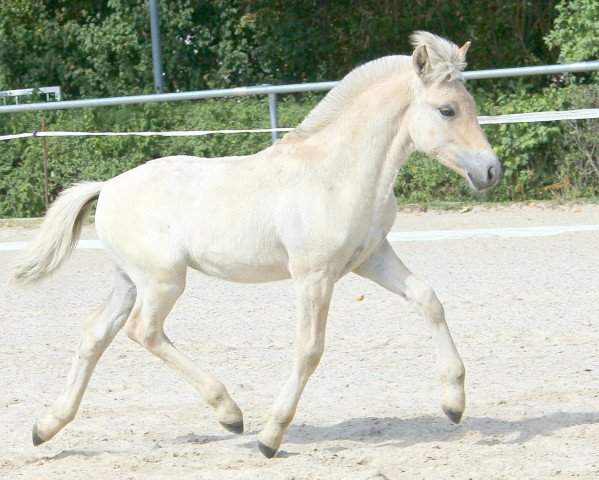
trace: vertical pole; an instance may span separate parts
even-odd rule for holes
[[[276,93],[269,93],[268,96],[269,109],[270,117],[270,121],[271,129],[275,129],[278,128],[278,122],[277,101],[277,97]],[[278,138],[278,132],[273,131],[271,134],[272,142],[275,143]]]
[[[45,209],[47,210],[49,206],[49,181],[48,174],[47,151],[47,144],[46,137],[42,135],[43,159],[43,163],[44,185],[44,197]],[[44,133],[46,130],[46,118],[42,117],[41,129]]]
[[[158,4],[158,0],[149,0],[150,15],[151,37],[152,46],[153,68],[155,88],[156,93],[163,93],[164,91],[163,66],[162,61],[160,39],[159,11]]]

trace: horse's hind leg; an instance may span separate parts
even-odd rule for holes
[[[32,439],[36,446],[50,439],[67,424],[74,419],[84,393],[97,361],[126,321],[133,307],[136,296],[136,289],[132,282],[122,273],[118,272],[116,285],[109,297],[101,307],[86,319],[80,343],[67,378],[65,389],[53,405],[47,415],[36,423],[33,428]]]
[[[201,395],[208,404],[216,410],[218,420],[227,430],[239,434],[243,432],[243,418],[241,410],[231,398],[223,384],[206,373],[178,350],[174,346],[164,332],[163,328],[164,320],[185,288],[185,269],[177,274],[172,271],[161,276],[161,280],[147,283],[138,292],[138,301],[125,327],[127,335],[162,360],[171,368],[185,378]]]
[[[443,385],[443,394],[442,409],[453,423],[459,423],[465,408],[465,396],[464,387],[465,369],[454,343],[445,320],[444,310],[431,287],[425,284],[409,271],[397,256],[388,242],[384,241],[380,248],[362,265],[354,272],[360,275],[370,279],[389,290],[404,297],[413,302],[421,309],[427,322],[437,351],[440,375]]]

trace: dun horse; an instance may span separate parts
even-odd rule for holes
[[[37,282],[58,268],[74,247],[91,204],[98,199],[95,221],[99,238],[116,267],[116,286],[104,304],[88,318],[63,393],[33,429],[33,444],[38,445],[49,440],[74,418],[96,362],[122,327],[130,338],[149,350],[193,385],[216,412],[217,419],[228,431],[243,433],[243,414],[222,383],[208,374],[173,346],[163,329],[164,320],[185,288],[188,267],[214,277],[236,282],[265,282],[291,278],[296,288],[298,321],[295,359],[291,376],[272,406],[268,419],[257,440],[263,455],[273,458],[292,419],[303,390],[323,354],[327,314],[335,283],[350,271],[370,279],[419,306],[429,326],[437,352],[443,391],[442,408],[452,422],[459,422],[465,407],[464,379],[465,370],[445,322],[444,311],[432,288],[414,276],[396,255],[386,238],[397,213],[393,187],[399,167],[414,150],[425,152],[464,177],[475,191],[493,187],[501,177],[501,166],[477,122],[474,101],[464,88],[462,77],[468,43],[461,48],[428,32],[416,32],[411,38],[414,48],[412,56],[391,56],[372,61],[350,72],[319,104],[296,129],[270,147],[254,155],[214,159],[174,156],[153,160],[105,182],[84,182],[64,191],[50,209],[38,235],[15,267],[13,283],[21,285]]]

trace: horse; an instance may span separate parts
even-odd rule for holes
[[[260,451],[270,459],[277,453],[308,380],[316,369],[324,350],[326,321],[335,282],[352,271],[413,302],[420,309],[430,329],[436,350],[442,387],[442,409],[454,424],[460,421],[465,408],[465,369],[448,329],[443,308],[432,288],[409,271],[386,239],[398,212],[393,187],[399,168],[413,151],[422,151],[461,175],[475,192],[495,186],[503,169],[478,123],[475,102],[465,88],[462,74],[470,41],[460,48],[446,39],[420,30],[411,35],[413,54],[388,56],[360,65],[341,80],[293,131],[257,154],[208,159],[189,156],[171,156],[153,160],[104,182],[82,182],[64,191],[51,206],[36,237],[14,266],[12,282],[17,286],[35,283],[56,270],[74,248],[89,210],[96,199],[95,224],[98,236],[116,269],[116,285],[102,306],[88,317],[63,392],[32,430],[34,446],[49,440],[74,418],[94,367],[116,334],[124,327],[127,335],[159,358],[197,389],[225,429],[240,435],[244,427],[242,412],[223,385],[175,348],[163,331],[164,320],[185,288],[187,268],[227,281],[249,283],[292,279],[297,297],[297,340],[291,375],[274,402],[264,426],[256,438]]]

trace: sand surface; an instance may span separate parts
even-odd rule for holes
[[[599,478],[599,231],[537,238],[475,239],[395,243],[394,247],[406,264],[434,287],[446,310],[448,322],[466,367],[467,408],[461,425],[452,425],[442,412],[434,351],[423,319],[411,305],[365,279],[350,274],[338,283],[330,311],[325,356],[306,389],[278,456],[268,461],[256,448],[255,440],[270,405],[290,373],[294,336],[294,294],[291,282],[237,286],[189,272],[187,290],[167,320],[166,331],[178,347],[224,383],[245,414],[246,433],[238,437],[223,430],[194,389],[146,351],[121,334],[101,358],[75,420],[46,445],[32,447],[31,426],[60,393],[79,339],[82,320],[110,291],[113,281],[112,266],[103,251],[77,251],[60,272],[36,288],[17,291],[6,285],[17,252],[0,252],[0,479],[255,479],[494,479]],[[564,206],[548,208],[544,206],[478,207],[466,212],[400,212],[395,228],[402,231],[553,225],[599,224],[599,205]],[[0,242],[26,241],[34,234],[36,228],[0,228]],[[85,228],[84,238],[95,238],[93,227]]]

